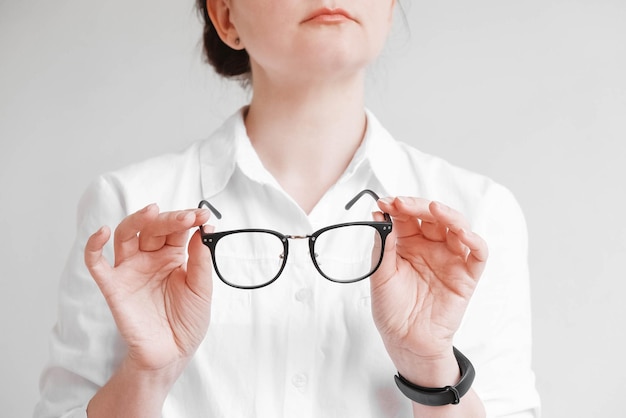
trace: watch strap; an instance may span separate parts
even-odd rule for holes
[[[459,366],[461,377],[458,383],[453,386],[447,386],[439,388],[429,388],[416,385],[408,381],[398,373],[394,378],[397,386],[402,393],[411,400],[420,404],[431,406],[440,406],[452,404],[458,404],[460,400],[470,389],[475,377],[475,371],[471,362],[457,349],[453,346],[453,351],[456,359]]]

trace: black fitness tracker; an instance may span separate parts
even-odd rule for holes
[[[461,377],[458,383],[454,386],[446,386],[442,388],[428,388],[419,386],[412,383],[403,378],[399,373],[394,377],[396,384],[402,393],[411,400],[420,404],[431,406],[440,406],[459,403],[461,398],[469,391],[475,377],[475,371],[472,364],[460,351],[453,347],[454,354],[460,369]]]

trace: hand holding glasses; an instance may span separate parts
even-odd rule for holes
[[[357,282],[370,276],[379,268],[383,256],[386,238],[392,230],[392,220],[385,212],[383,221],[368,221],[343,223],[329,226],[316,231],[309,235],[287,235],[277,231],[266,229],[242,229],[208,233],[200,226],[201,241],[210,249],[214,268],[217,275],[227,285],[242,289],[257,289],[273,283],[281,274],[285,268],[289,252],[289,239],[307,239],[310,257],[317,271],[325,278],[333,282],[344,283]],[[349,210],[363,195],[368,195],[378,201],[378,194],[367,189],[360,192],[346,204],[345,209]],[[209,208],[217,218],[221,220],[221,213],[205,199],[199,203],[199,208]]]

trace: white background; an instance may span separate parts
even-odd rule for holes
[[[525,211],[529,227],[534,325],[534,363],[546,417],[623,417],[623,395],[626,390],[625,296],[626,239],[624,185],[626,177],[626,2],[622,0],[443,0],[427,2],[405,1],[406,23],[399,17],[384,54],[370,71],[368,104],[396,137],[472,170],[486,174],[512,189]],[[38,396],[38,377],[47,357],[47,337],[55,320],[58,277],[73,240],[76,202],[89,181],[98,174],[167,151],[174,151],[207,134],[247,99],[238,86],[215,77],[200,58],[200,27],[191,1],[0,0],[0,354],[0,416],[29,417]]]

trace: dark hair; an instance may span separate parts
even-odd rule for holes
[[[203,37],[203,48],[205,58],[209,64],[213,66],[216,72],[221,75],[227,77],[247,80],[251,74],[250,61],[249,56],[245,49],[239,50],[233,49],[223,42],[219,36],[209,16],[207,6],[206,0],[197,0],[196,6],[204,22]]]

